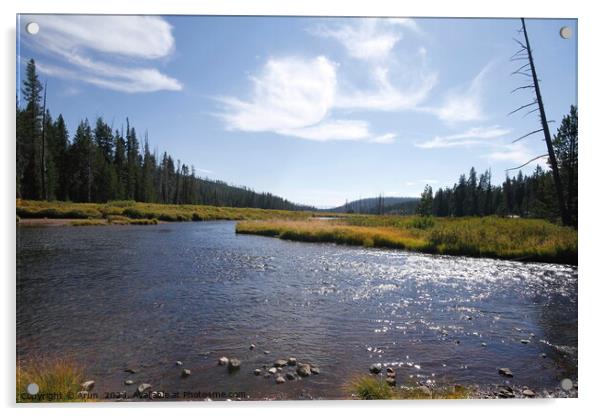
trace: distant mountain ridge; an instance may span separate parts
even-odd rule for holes
[[[371,198],[364,198],[348,202],[346,204],[336,207],[328,209],[324,209],[321,211],[344,213],[382,214],[395,214],[410,215],[415,213],[416,207],[419,201],[419,198],[413,197],[373,197]]]

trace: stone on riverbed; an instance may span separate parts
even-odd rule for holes
[[[288,358],[288,365],[293,366],[295,366],[297,363],[297,359],[293,357],[289,357],[291,358]]]
[[[276,383],[279,384],[285,383],[286,381],[284,377],[280,376],[279,375],[276,379]]]
[[[251,350],[255,349],[256,345],[255,347],[255,344],[250,344],[249,349]]]
[[[183,364],[183,362],[181,361],[176,361],[176,365],[178,366],[182,366]]]
[[[228,369],[231,373],[232,372],[239,370],[241,365],[241,361],[239,359],[235,358],[230,358],[228,364]]]
[[[522,339],[519,341],[523,344],[529,344],[530,342],[530,340],[526,339]]]
[[[88,391],[92,390],[95,384],[95,381],[93,380],[89,380],[82,383],[81,386],[84,391]]]
[[[378,363],[377,363],[370,365],[369,371],[374,374],[379,374],[382,370],[382,364]]]
[[[297,374],[301,376],[302,377],[306,377],[310,375],[311,373],[311,368],[309,364],[298,364],[297,369]]]
[[[124,381],[125,386],[126,385],[132,385],[134,383],[133,380],[128,380],[130,379]]]
[[[287,365],[288,361],[283,359],[278,359],[280,360],[276,360],[273,365],[276,367],[283,367]]]
[[[522,392],[522,393],[525,397],[529,397],[530,398],[535,397],[535,393],[530,389],[524,389]]]
[[[268,371],[271,375],[272,373],[272,375],[277,373],[277,368],[273,367],[271,367]]]
[[[388,377],[387,376],[386,381],[389,386],[395,386],[396,384],[396,379],[393,377]]]
[[[255,368],[254,373],[256,376],[260,375],[262,371],[260,370],[262,369],[256,369]]]
[[[182,377],[187,377],[191,375],[191,371],[188,369],[183,369],[182,373]]]
[[[219,358],[218,363],[219,365],[224,366],[228,365],[229,361],[229,360],[226,356]]]
[[[135,374],[137,372],[136,370],[131,368],[128,368],[124,370],[126,372],[131,374]]]
[[[499,368],[498,371],[499,374],[506,377],[513,377],[513,375],[512,371],[508,368]]]
[[[320,369],[317,367],[311,367],[310,365],[310,372],[313,374],[320,374]]]
[[[142,383],[138,386],[137,390],[139,394],[143,394],[144,393],[152,388],[152,385],[147,383]]]
[[[286,373],[285,377],[289,380],[295,380],[295,378],[296,378],[294,374],[289,372],[290,373]]]

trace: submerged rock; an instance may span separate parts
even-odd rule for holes
[[[523,344],[529,344],[531,341],[527,339],[522,339],[519,341]]]
[[[241,365],[241,361],[239,359],[235,358],[230,358],[228,364],[228,369],[231,373],[232,372],[239,370]]]
[[[317,367],[311,367],[310,365],[310,372],[313,374],[320,374],[320,369]]]
[[[274,362],[274,366],[277,367],[283,367],[287,365],[288,361],[283,359],[279,359]]]
[[[131,368],[128,368],[124,370],[126,372],[131,374],[135,374],[137,372],[136,370]]]
[[[272,373],[272,375],[277,373],[277,368],[273,367],[271,367],[268,371],[271,375]]]
[[[306,377],[310,375],[311,373],[311,369],[310,365],[306,364],[298,364],[297,369],[297,374],[301,376],[302,377]]]
[[[183,364],[183,362],[181,361],[176,361],[176,365],[178,366],[182,366]]]
[[[372,364],[369,368],[369,371],[374,374],[379,374],[382,370],[382,364],[378,363],[374,363],[376,364]]]
[[[293,366],[297,364],[297,359],[293,357],[289,357],[288,360],[288,365]]]
[[[286,373],[285,377],[289,380],[295,380],[296,377],[295,376],[293,373],[289,372],[290,373]]]
[[[130,379],[124,381],[125,386],[126,385],[132,385],[134,383],[133,380],[128,380]]]
[[[506,377],[513,377],[513,375],[512,371],[508,368],[499,368],[498,371],[499,374]]]
[[[88,391],[92,390],[95,384],[95,381],[93,380],[89,380],[82,383],[81,386],[84,391]]]
[[[191,371],[188,369],[183,369],[182,374],[181,372],[182,377],[187,377],[191,375]]]
[[[262,372],[261,369],[256,369],[255,368],[254,373],[256,376],[261,375]]]
[[[219,358],[218,363],[219,365],[224,366],[228,365],[229,363],[229,359],[227,357],[223,356],[224,357]]]
[[[279,375],[276,379],[276,383],[279,384],[285,383],[285,381],[286,381],[284,377],[280,376]]]
[[[388,377],[387,376],[386,381],[389,386],[395,386],[396,384],[396,379],[393,377]]]
[[[251,350],[255,349],[256,345],[255,347],[255,344],[250,344],[249,349]]]

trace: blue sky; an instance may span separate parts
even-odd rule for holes
[[[147,130],[151,146],[195,166],[200,175],[275,193],[296,202],[320,206],[333,206],[358,198],[383,194],[387,196],[418,196],[427,183],[435,188],[451,185],[473,165],[480,172],[491,167],[494,183],[502,182],[506,170],[545,152],[545,144],[537,134],[513,145],[512,140],[539,127],[537,114],[507,116],[510,111],[533,100],[530,90],[509,94],[512,89],[528,83],[527,77],[509,75],[524,63],[508,61],[518,47],[512,38],[521,38],[519,19],[373,19],[351,18],[142,16],[24,16],[19,20],[19,70],[30,57],[36,59],[42,80],[48,82],[48,104],[53,115],[63,114],[72,133],[80,119],[101,116],[118,128],[128,119],[141,135]],[[575,20],[532,20],[527,21],[548,118],[557,121],[551,128],[554,133],[562,117],[576,101],[577,24]],[[29,35],[23,28],[33,20],[41,26],[38,35]],[[574,35],[568,40],[558,36],[562,26],[570,27]],[[535,165],[523,169],[528,173]]]

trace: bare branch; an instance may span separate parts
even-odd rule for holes
[[[525,64],[512,73],[512,74],[516,73],[521,72],[524,68],[529,67],[530,63],[527,63]]]
[[[516,88],[511,91],[511,94],[519,90],[530,88],[534,88],[534,85],[530,84],[531,85],[527,85],[519,87]]]
[[[533,134],[543,131],[543,127],[542,129],[535,130],[530,132],[530,133],[524,135],[514,140],[512,143],[515,143]]]
[[[515,38],[512,39],[519,44],[522,48],[527,49],[527,46],[517,39]]]
[[[510,58],[511,59],[521,54],[521,53],[525,53],[527,52],[525,48],[522,48],[520,49],[513,54]]]
[[[534,108],[536,109],[533,109],[528,112],[524,115],[523,116],[522,118],[525,118],[532,113],[537,112],[535,111],[539,111],[539,108]]]
[[[522,106],[514,110],[509,113],[508,112],[508,116],[513,114],[523,109],[531,106],[537,104],[537,102],[536,100],[528,104]]]
[[[540,158],[548,156],[548,154],[543,154],[532,159],[522,165],[517,167],[511,168],[505,170],[506,172],[514,170],[520,169],[525,166]]]
[[[526,76],[530,78],[532,77],[532,75],[524,72],[514,72],[510,75],[521,75]]]

